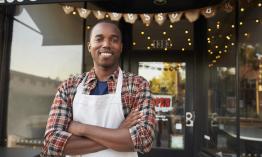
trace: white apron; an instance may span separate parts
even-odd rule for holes
[[[73,103],[73,120],[86,124],[90,124],[107,128],[119,128],[120,124],[124,119],[123,108],[122,110],[121,92],[122,88],[123,76],[121,69],[119,67],[119,73],[117,82],[116,91],[114,94],[96,95],[89,95],[83,94],[83,85],[86,78],[81,82],[77,88],[77,91]],[[81,155],[83,157],[138,157],[136,152],[118,152],[111,149],[104,150],[89,154]]]

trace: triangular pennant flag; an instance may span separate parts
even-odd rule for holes
[[[199,10],[197,9],[193,10],[190,10],[185,12],[185,16],[188,20],[190,23],[191,21],[191,23],[196,21],[199,17]]]
[[[137,14],[127,13],[129,14],[124,14],[124,20],[128,23],[134,24],[138,17]]]
[[[91,12],[92,11],[82,8],[77,8],[78,13],[80,17],[86,19],[89,15]]]
[[[153,14],[140,14],[140,16],[142,20],[142,22],[146,25],[150,25],[151,22],[153,18]]]
[[[223,8],[224,11],[228,13],[232,12],[233,11],[233,7],[230,2],[226,2],[228,3],[224,3]]]
[[[159,14],[155,14],[155,19],[158,24],[161,25],[165,22],[166,18],[166,13],[157,13]]]
[[[215,7],[205,7],[207,8],[202,8],[201,10],[201,14],[207,18],[213,17],[216,13],[216,11]]]
[[[183,14],[183,12],[174,12],[176,13],[172,13],[168,14],[168,16],[170,20],[171,24],[172,23],[180,21],[181,18]]]
[[[99,20],[106,18],[105,17],[105,15],[106,13],[102,11],[97,10],[99,11],[93,11],[94,16]]]
[[[62,7],[65,13],[65,14],[69,14],[74,11],[74,7],[66,5]]]
[[[111,20],[114,21],[119,21],[121,19],[122,15],[121,13],[117,13],[113,12],[114,13],[108,13],[110,17]]]

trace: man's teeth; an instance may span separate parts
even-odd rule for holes
[[[112,55],[111,53],[101,53],[101,56],[106,57],[108,57]]]

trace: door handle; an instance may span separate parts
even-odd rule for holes
[[[194,125],[194,121],[195,117],[194,112],[186,112],[186,126],[189,127],[193,127]]]
[[[218,117],[217,119],[218,115],[218,114],[214,112],[214,113],[211,114],[211,121],[210,122],[212,127],[218,127]]]

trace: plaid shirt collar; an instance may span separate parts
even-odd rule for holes
[[[86,72],[86,76],[87,78],[84,85],[87,85],[94,81],[97,81],[97,78],[95,73],[95,69],[93,67],[87,74]],[[119,67],[109,76],[107,81],[111,80],[115,82],[117,82],[118,77],[119,73],[119,68],[121,67]]]

